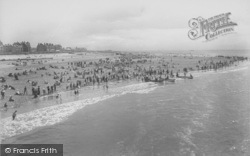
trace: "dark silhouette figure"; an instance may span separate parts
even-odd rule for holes
[[[13,120],[15,120],[17,111],[17,109],[12,115]]]

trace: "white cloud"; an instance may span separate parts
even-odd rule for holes
[[[219,1],[213,0],[208,1],[198,0],[192,0],[188,1],[182,0],[169,1],[161,0],[127,0],[125,1],[115,0],[25,0],[0,0],[0,39],[5,43],[10,43],[23,40],[31,42],[32,46],[36,46],[40,42],[47,42],[60,43],[64,46],[83,46],[93,49],[139,50],[152,49],[152,50],[169,49],[212,49],[249,48],[249,42],[250,34],[248,30],[250,25],[250,20],[247,15],[250,13],[247,7],[249,3],[247,0],[238,1],[234,0],[223,0]],[[188,27],[188,19],[200,16],[207,18],[226,12],[232,12],[231,19],[239,24],[236,28],[237,33],[228,35],[207,43],[200,41],[192,41],[187,37]]]

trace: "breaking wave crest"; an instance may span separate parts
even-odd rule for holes
[[[11,117],[6,117],[8,118],[1,119],[0,126],[2,130],[0,132],[1,140],[4,139],[17,135],[28,132],[36,128],[40,127],[53,125],[67,119],[67,118],[78,110],[83,108],[88,105],[94,104],[104,100],[123,95],[130,93],[134,93],[143,94],[148,93],[152,91],[157,88],[156,84],[150,83],[141,83],[139,84],[135,84],[122,87],[115,88],[111,90],[110,91],[108,95],[104,95],[99,97],[90,98],[78,101],[61,104],[43,108],[39,109],[29,112],[21,114],[18,114],[17,118],[16,118],[13,122]]]

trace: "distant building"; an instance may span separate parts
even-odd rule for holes
[[[68,51],[72,51],[72,48],[70,47],[66,47],[65,50]]]
[[[3,52],[3,44],[0,40],[0,52]]]
[[[59,50],[59,53],[62,49],[62,46],[59,44],[53,45],[55,44],[50,43],[46,43],[42,44],[43,43],[38,43],[37,48],[36,48],[38,52],[58,52]]]
[[[82,47],[78,48],[80,47],[76,47],[74,51],[77,52],[86,52],[88,50],[86,48]]]

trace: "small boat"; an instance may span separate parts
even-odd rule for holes
[[[170,82],[175,82],[175,79],[165,79],[165,81]]]
[[[175,79],[171,79],[167,78],[163,79],[157,79],[153,80],[147,77],[145,77],[145,82],[154,82],[161,83],[165,81],[170,82],[175,82]]]
[[[145,82],[155,82],[159,83],[164,81],[164,79],[158,79],[160,80],[157,79],[153,80],[148,78],[147,76],[145,79]]]
[[[193,76],[175,76],[178,78],[189,79],[193,79]]]

